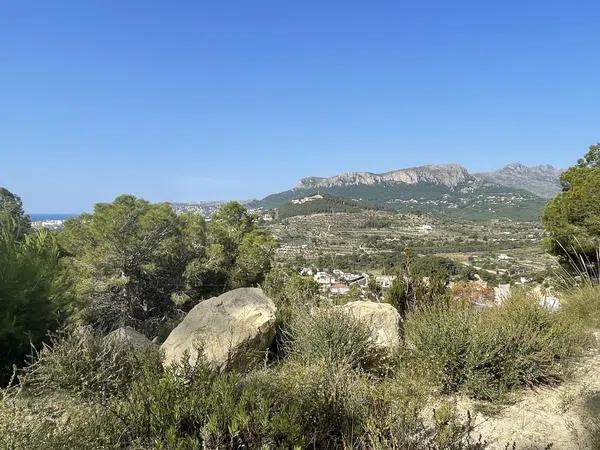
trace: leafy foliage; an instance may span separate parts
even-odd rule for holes
[[[284,346],[287,355],[291,358],[308,363],[315,360],[327,361],[333,363],[342,362],[356,368],[369,369],[376,365],[379,356],[381,356],[372,340],[370,327],[344,311],[334,307],[323,307],[319,308],[297,308],[293,315],[288,329],[285,334]]]
[[[535,300],[525,296],[513,295],[513,297],[500,306],[476,312],[469,304],[458,303],[436,303],[424,306],[412,312],[405,322],[405,335],[409,350],[406,358],[430,366],[433,376],[445,392],[463,391],[477,399],[496,400],[515,388],[544,384],[552,384],[562,379],[565,374],[566,362],[579,353],[588,339],[577,324],[564,315],[553,313],[541,306]]]
[[[274,367],[245,374],[213,372],[200,358],[194,366],[184,363],[162,370],[153,358],[145,358],[135,348],[119,349],[122,357],[111,359],[99,370],[97,358],[84,356],[81,364],[76,364],[77,377],[69,377],[57,388],[58,379],[52,374],[67,373],[74,362],[73,356],[61,350],[40,359],[36,369],[49,376],[35,378],[23,388],[3,392],[0,401],[0,446],[14,449],[123,448],[172,448],[183,449],[206,448],[323,448],[372,449],[383,448],[406,449],[483,449],[485,444],[471,440],[472,426],[456,418],[450,409],[442,407],[426,420],[421,413],[425,398],[413,383],[396,380],[379,381],[341,359],[333,361],[317,358],[304,362],[293,360]],[[85,365],[97,377],[89,388],[81,382]],[[75,335],[69,343],[63,341],[57,345],[73,349],[72,343],[85,342],[91,336]],[[105,390],[106,396],[90,395],[93,387],[119,387]],[[117,374],[130,374],[131,379],[111,374],[109,367]]]
[[[66,393],[88,400],[94,399],[103,400],[115,396],[124,396],[128,393],[132,380],[142,376],[159,376],[162,371],[161,360],[158,349],[153,347],[146,349],[133,350],[128,344],[113,340],[106,339],[88,327],[81,327],[72,333],[54,337],[49,344],[45,344],[41,350],[37,352],[31,364],[24,370],[21,381],[23,386],[29,393],[41,395],[48,392],[59,393]]]
[[[5,381],[10,374],[12,364],[20,365],[29,351],[31,345],[39,346],[49,331],[55,330],[63,321],[73,303],[73,299],[70,293],[69,284],[61,268],[58,246],[53,236],[43,229],[24,236],[21,241],[16,240],[18,233],[8,228],[2,228],[0,234],[0,381]]]
[[[563,186],[563,191],[547,205],[544,214],[544,224],[550,235],[547,241],[547,246],[550,251],[559,257],[565,268],[585,271],[592,270],[598,272],[598,262],[595,256],[600,243],[600,143],[591,146],[585,156],[573,167],[562,174],[561,179]]]
[[[563,293],[562,300],[562,308],[565,314],[580,322],[587,327],[596,329],[600,329],[600,285],[596,284],[586,284],[581,286],[577,286],[570,289]]]
[[[161,324],[177,314],[177,309],[202,297],[222,292],[230,288],[258,284],[269,269],[275,242],[268,234],[258,229],[253,219],[241,205],[234,203],[224,205],[207,227],[202,217],[191,213],[176,215],[168,204],[155,204],[124,194],[111,203],[95,205],[94,214],[85,214],[67,221],[60,235],[60,243],[70,256],[70,269],[77,282],[78,295],[86,300],[87,304],[80,317],[83,321],[107,330],[126,325],[141,329],[147,334],[156,334]]]
[[[8,230],[14,234],[17,240],[21,240],[25,235],[31,231],[31,224],[29,216],[24,212],[22,202],[20,198],[3,187],[0,187],[0,229],[4,229]]]
[[[385,294],[384,301],[396,307],[403,318],[414,308],[437,301],[447,295],[447,286],[450,276],[445,259],[425,258],[414,260],[411,250],[405,250],[402,260],[402,264],[395,279]],[[419,264],[415,265],[413,261],[424,261]]]

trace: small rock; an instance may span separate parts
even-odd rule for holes
[[[129,326],[125,326],[111,332],[103,338],[105,343],[115,343],[128,345],[134,348],[146,348],[156,346],[148,338],[131,327]]]

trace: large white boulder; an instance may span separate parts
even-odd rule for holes
[[[366,301],[356,301],[335,307],[349,313],[358,320],[366,324],[371,331],[373,343],[381,349],[390,351],[399,347],[401,343],[400,330],[401,317],[397,310],[391,304]]]
[[[161,347],[165,355],[164,365],[169,365],[175,362],[180,362],[187,352],[190,363],[194,365],[198,358],[198,349],[202,349],[206,362],[215,369],[222,371],[233,368],[243,370],[255,362],[263,358],[275,335],[275,325],[276,305],[259,288],[239,288],[201,302],[192,309],[183,320],[170,334]]]

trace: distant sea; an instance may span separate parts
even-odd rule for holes
[[[65,220],[69,218],[77,216],[79,214],[69,213],[39,213],[37,214],[29,214],[30,218],[32,222],[38,221],[53,220]]]

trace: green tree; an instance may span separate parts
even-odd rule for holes
[[[550,252],[558,257],[562,264],[567,268],[586,271],[598,271],[598,260],[597,253],[600,246],[600,144],[590,146],[587,154],[561,176],[563,191],[548,203],[544,213],[543,220],[545,227],[549,234],[546,244]]]
[[[76,218],[68,220],[60,234],[60,243],[70,256],[70,266],[77,279],[77,292],[87,302],[81,318],[101,328],[108,329],[123,325],[130,325],[152,334],[160,323],[174,313],[173,297],[184,292],[185,286],[183,275],[188,264],[204,257],[206,244],[205,227],[202,217],[190,215],[177,216],[168,204],[152,204],[128,195],[122,195],[112,203],[100,203],[95,206],[93,214],[84,214]]]
[[[50,331],[56,330],[66,318],[73,304],[69,281],[61,267],[58,246],[53,235],[45,230],[36,231],[24,236],[22,240],[16,240],[16,231],[4,227],[0,232],[0,383],[5,382],[10,375],[12,364],[20,365],[31,350],[31,345],[38,347]]]
[[[447,287],[449,279],[448,271],[439,269],[443,266],[444,260],[428,260],[423,266],[415,265],[411,249],[404,250],[401,268],[399,269],[398,274],[385,294],[384,301],[391,304],[397,308],[401,316],[404,317],[414,308],[421,305],[432,303],[438,299],[443,298],[447,293]]]
[[[12,193],[4,187],[0,187],[0,228],[11,231],[19,241],[23,236],[31,231],[31,224],[29,216],[24,211],[20,197]]]
[[[320,292],[318,283],[311,277],[305,277],[300,275],[288,268],[276,267],[271,270],[265,277],[261,285],[266,294],[277,304],[278,308],[292,307],[297,306],[312,306],[318,304],[320,300]]]
[[[253,216],[240,204],[236,202],[229,202],[213,215],[208,227],[208,238],[214,252],[221,260],[224,288],[232,288],[257,285],[263,280],[266,273],[270,270],[273,253],[277,244],[269,232],[259,228]]]
[[[369,277],[367,284],[367,291],[369,299],[373,301],[378,301],[381,297],[383,291],[381,285],[377,282],[375,277],[373,276],[374,277]]]
[[[59,236],[61,244],[70,257],[70,267],[75,276],[78,295],[86,301],[80,319],[103,329],[110,329],[124,325],[129,325],[154,336],[164,323],[176,315],[179,308],[186,308],[202,298],[235,287],[257,285],[269,269],[275,242],[267,232],[259,230],[252,216],[238,203],[228,203],[216,214],[208,225],[200,215],[189,213],[177,215],[168,204],[155,204],[124,194],[111,203],[102,203],[95,206],[93,214],[85,214],[67,221]]]

